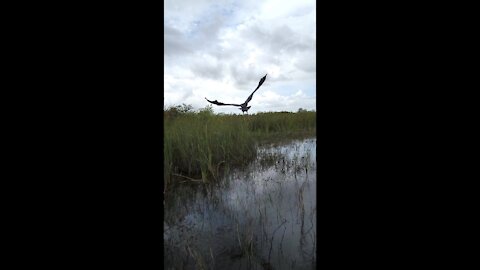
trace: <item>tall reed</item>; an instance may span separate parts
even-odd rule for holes
[[[282,113],[260,113],[253,115],[215,115],[211,107],[207,107],[197,112],[193,111],[189,105],[183,105],[164,109],[164,174],[165,188],[173,183],[180,175],[185,179],[207,182],[218,179],[223,169],[233,166],[240,166],[248,164],[256,155],[256,148],[260,139],[304,133],[315,134],[316,122],[316,112]]]

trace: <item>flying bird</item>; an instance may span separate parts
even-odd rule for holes
[[[223,106],[229,105],[236,106],[240,106],[240,108],[238,109],[242,110],[242,113],[247,112],[248,115],[248,110],[249,110],[251,106],[247,106],[248,104],[252,99],[253,95],[259,88],[264,82],[266,79],[267,73],[265,76],[261,78],[258,85],[255,90],[251,93],[244,103],[240,104],[229,104],[216,101],[218,100],[213,101],[209,100],[206,97],[205,99],[209,102],[216,105]]]

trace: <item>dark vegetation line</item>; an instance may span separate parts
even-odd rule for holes
[[[192,110],[192,106],[184,104],[164,109],[164,176],[165,190],[175,183],[180,181],[179,176],[185,176],[180,180],[191,179],[206,182],[218,179],[228,168],[246,165],[256,157],[256,149],[259,144],[285,138],[298,138],[316,135],[316,112],[299,109],[297,113],[283,112],[269,112],[250,115],[214,114],[211,105],[197,111]]]

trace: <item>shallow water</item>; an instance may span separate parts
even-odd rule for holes
[[[164,245],[164,268],[170,269],[315,269],[316,260],[316,139],[312,138],[281,145],[272,145],[259,148],[256,160],[245,169],[232,171],[215,185],[205,185],[198,183],[186,184],[176,187],[174,194],[167,194],[165,200]]]

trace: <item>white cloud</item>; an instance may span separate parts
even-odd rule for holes
[[[251,0],[243,1],[223,0],[219,1],[167,0],[165,4],[165,64],[165,105],[191,104],[196,108],[202,108],[209,104],[203,97],[229,103],[243,102],[257,85],[260,78],[268,72],[268,78],[249,103],[252,107],[249,112],[286,110],[295,112],[300,107],[306,109],[315,109],[316,66],[315,57],[315,1],[310,0],[294,1],[255,1]],[[233,113],[242,113],[237,107],[212,105],[216,112]]]

